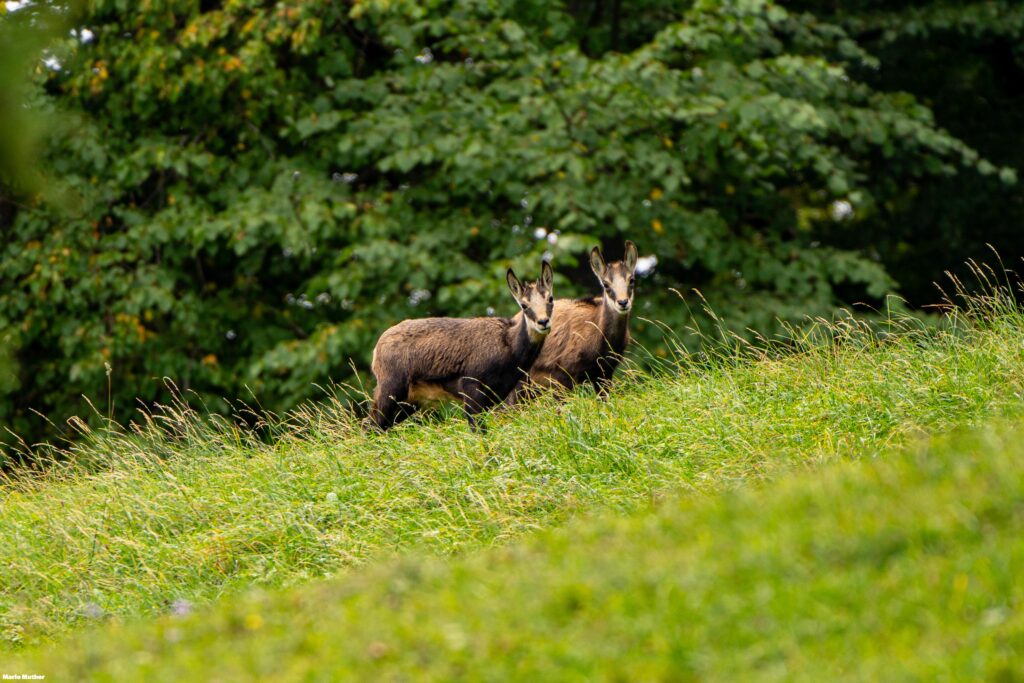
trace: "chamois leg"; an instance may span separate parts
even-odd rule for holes
[[[398,407],[392,426],[396,426],[410,418],[418,411],[418,405],[406,402],[399,402]]]
[[[595,391],[597,398],[604,401],[607,401],[609,397],[611,383],[610,378],[600,377],[595,377],[590,379]]]
[[[556,404],[555,411],[558,415],[562,413],[562,405],[567,401],[575,386],[580,383],[567,371],[563,368],[551,373],[544,387],[535,386],[531,395],[532,397],[536,397],[540,395],[542,389],[554,396]]]
[[[598,398],[602,400],[607,400],[609,396],[611,385],[613,375],[618,364],[618,358],[598,361],[597,367],[588,378],[593,385]]]
[[[493,396],[478,380],[466,378],[459,382],[459,394],[462,398],[464,412],[472,430],[481,433],[487,433],[486,425],[476,417],[496,402]]]
[[[556,372],[552,373],[548,386],[554,393],[559,402],[564,402],[579,382],[567,371],[567,370],[561,369]]]
[[[501,403],[500,410],[504,410],[509,408],[531,398],[534,394],[534,389],[528,378],[524,378],[517,383]]]
[[[533,400],[537,398],[546,392],[553,393],[560,402],[564,401],[576,383],[571,376],[565,370],[558,370],[548,374],[542,381],[537,382],[528,377],[518,382],[503,403],[503,408]]]
[[[370,422],[381,431],[385,431],[408,417],[411,413],[404,402],[408,393],[408,388],[405,382],[385,382],[378,385],[375,391],[373,405],[370,412]]]

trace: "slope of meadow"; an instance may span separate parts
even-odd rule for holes
[[[930,441],[884,458],[832,464],[815,471],[786,474],[771,486],[668,499],[627,517],[603,514],[537,534],[526,542],[446,561],[420,553],[315,585],[271,592],[255,592],[188,616],[96,629],[55,647],[18,658],[15,671],[43,673],[54,680],[141,681],[218,680],[768,680],[802,681],[845,680],[1019,680],[1024,671],[1024,584],[1024,429],[998,423]]]
[[[503,544],[529,530],[554,526],[588,511],[644,512],[663,497],[694,499],[833,461],[870,458],[919,435],[1020,412],[1024,377],[1023,318],[1006,312],[979,323],[958,325],[945,331],[916,329],[909,323],[881,339],[857,327],[821,327],[813,342],[770,357],[716,357],[700,364],[683,357],[660,374],[624,377],[607,403],[582,393],[559,405],[548,399],[516,412],[491,417],[491,432],[484,437],[470,433],[460,419],[407,425],[387,435],[364,435],[342,410],[310,408],[279,425],[272,444],[255,443],[227,423],[172,411],[164,415],[162,435],[101,436],[47,476],[4,483],[0,492],[0,641],[7,650],[54,640],[95,622],[207,609],[203,605],[253,587],[274,589],[310,581],[399,553],[442,556]],[[733,532],[713,527],[691,559],[700,562]],[[705,524],[718,524],[726,503],[709,502]],[[554,536],[554,564],[568,551],[570,536]],[[689,511],[677,521],[690,544]],[[476,572],[474,560],[443,571]],[[353,584],[366,591],[371,579],[356,577]],[[660,590],[652,583],[638,601]],[[351,591],[344,581],[328,591]],[[797,480],[814,489],[814,476]],[[228,598],[223,615],[235,614]],[[282,611],[292,598],[282,592]],[[594,541],[595,563],[603,552]],[[623,546],[616,554],[640,551]],[[601,628],[620,629],[612,620]]]

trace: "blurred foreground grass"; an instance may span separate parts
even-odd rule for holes
[[[34,652],[18,660],[19,671],[44,673],[53,680],[511,680],[1017,680],[1024,674],[1024,583],[1024,430],[997,424],[933,441],[892,457],[836,464],[784,477],[770,486],[699,497],[675,497],[625,519],[606,514],[541,534],[520,545],[447,561],[419,553],[335,580],[291,590],[252,593],[189,616],[100,628],[52,649]]]

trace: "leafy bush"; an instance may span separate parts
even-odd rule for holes
[[[39,67],[36,107],[63,116],[46,145],[45,164],[61,203],[29,194],[0,223],[0,331],[15,378],[0,383],[0,420],[30,437],[44,430],[30,408],[61,420],[74,413],[96,416],[79,396],[96,398],[99,413],[124,421],[135,416],[136,400],[155,401],[166,377],[220,409],[222,398],[255,395],[266,409],[282,410],[318,392],[313,383],[351,379],[350,361],[365,369],[376,336],[395,320],[410,316],[506,313],[501,274],[509,263],[528,272],[546,252],[560,273],[559,292],[586,291],[592,284],[580,256],[598,240],[614,255],[626,236],[659,261],[640,289],[640,314],[680,328],[693,311],[672,292],[699,288],[730,327],[773,332],[779,323],[861,301],[878,304],[895,285],[872,244],[859,239],[863,220],[911,194],[913,181],[991,165],[935,124],[931,112],[908,95],[874,90],[854,75],[879,66],[839,25],[762,0],[702,0],[680,10],[661,2],[644,3],[629,17],[596,18],[599,7],[525,0],[515,2],[360,0],[348,5],[307,0],[289,3],[91,0],[80,16],[76,33],[52,48],[61,68]],[[636,337],[656,354],[662,346],[660,328],[640,320]]]

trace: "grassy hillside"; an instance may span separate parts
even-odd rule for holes
[[[256,593],[189,616],[97,630],[57,647],[18,659],[17,671],[44,673],[54,680],[409,680],[1020,680],[1024,665],[1024,429],[993,426],[915,448],[911,454],[839,464],[787,477],[765,489],[667,499],[652,509],[623,519],[608,515],[579,521],[516,546],[450,561],[417,555],[318,585],[271,593]]]
[[[362,435],[342,413],[309,410],[279,428],[280,437],[271,446],[253,443],[225,423],[178,415],[164,437],[104,437],[46,479],[7,483],[0,491],[0,634],[6,649],[49,640],[107,616],[167,614],[255,586],[274,588],[305,582],[402,551],[443,555],[491,546],[589,510],[642,511],[664,495],[687,491],[710,493],[830,461],[873,456],[925,430],[935,431],[1020,411],[1024,369],[1021,317],[1007,313],[981,324],[943,332],[902,330],[881,341],[855,328],[830,328],[827,342],[810,345],[782,357],[694,364],[683,358],[670,374],[624,380],[608,403],[580,394],[559,407],[546,401],[518,413],[491,418],[492,432],[483,437],[470,433],[460,419],[432,425],[407,425],[386,436]]]

